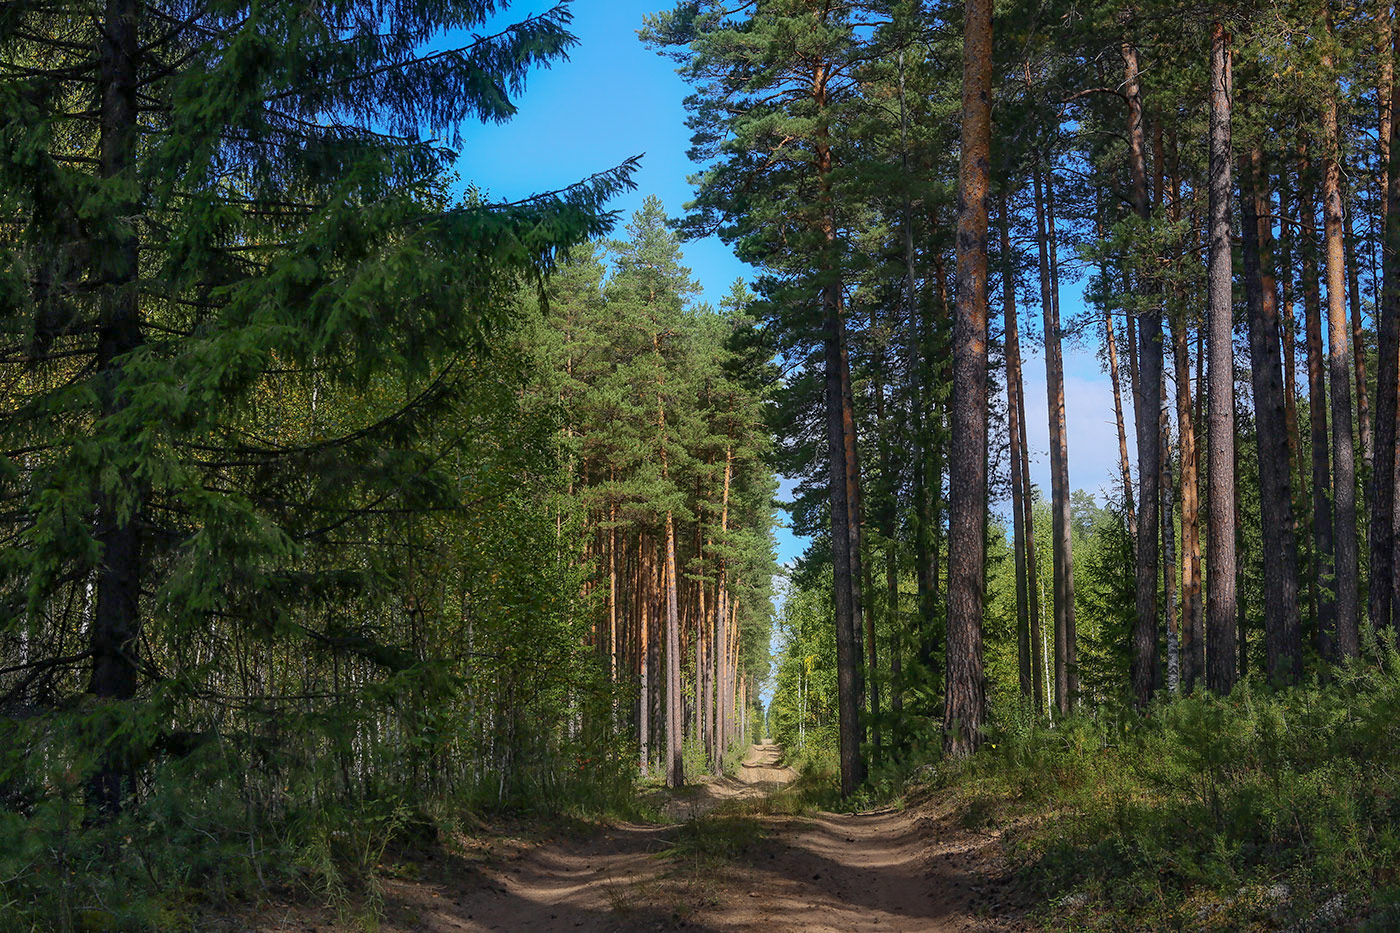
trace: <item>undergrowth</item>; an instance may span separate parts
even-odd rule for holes
[[[101,816],[88,803],[88,780],[98,762],[97,743],[88,748],[74,737],[100,735],[99,711],[7,722],[0,730],[0,931],[138,931],[194,928],[232,903],[257,904],[269,897],[301,896],[339,911],[343,920],[373,929],[379,909],[379,868],[387,850],[435,847],[492,819],[522,817],[545,824],[654,817],[637,795],[632,752],[598,743],[531,750],[530,763],[507,785],[486,769],[474,780],[460,772],[450,782],[426,769],[419,783],[377,781],[344,769],[338,755],[303,756],[271,744],[259,751],[258,768],[248,768],[248,750],[220,740],[200,743],[182,753],[150,758],[127,805],[116,816]]]
[[[1379,665],[1338,671],[1333,681],[1276,692],[1246,684],[1224,699],[1204,693],[1156,704],[1142,715],[1127,707],[1107,707],[1065,719],[1052,729],[1020,720],[991,731],[981,752],[966,761],[939,764],[933,784],[956,797],[969,821],[1016,825],[1009,836],[1023,872],[1044,898],[1044,920],[1057,929],[1248,929],[1300,923],[1299,929],[1334,929],[1342,918],[1370,917],[1375,929],[1390,929],[1400,922],[1400,666],[1393,653]]]

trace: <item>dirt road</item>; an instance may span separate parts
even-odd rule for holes
[[[1007,931],[1027,929],[1009,904],[995,838],[959,827],[952,814],[924,808],[855,814],[784,815],[772,795],[797,777],[775,745],[752,746],[737,777],[704,782],[671,797],[665,809],[680,825],[624,824],[582,837],[545,840],[481,858],[440,864],[414,878],[387,881],[383,887],[384,931],[542,932],[670,930],[832,933],[839,931]]]

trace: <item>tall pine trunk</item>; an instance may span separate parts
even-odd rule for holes
[[[1182,311],[1170,317],[1172,335],[1179,447],[1180,479],[1182,607],[1181,643],[1182,691],[1189,694],[1204,671],[1204,634],[1202,592],[1202,567],[1199,518],[1200,509],[1196,428],[1193,413],[1188,329]]]
[[[1015,258],[1012,251],[1007,196],[1002,193],[999,206],[1001,243],[1004,337],[1010,454],[1014,563],[1016,585],[1018,674],[1022,698],[1030,700],[1034,697],[1035,677],[1032,661],[1026,564],[1024,476],[1022,472],[1022,454],[1020,444],[1020,419],[1023,406],[1020,397],[1020,356],[1015,287]]]
[[[1397,608],[1400,604],[1400,582],[1397,578],[1396,546],[1400,541],[1396,534],[1397,509],[1395,500],[1397,459],[1397,381],[1400,377],[1400,165],[1392,164],[1400,151],[1400,134],[1392,115],[1399,100],[1392,72],[1387,72],[1391,86],[1382,88],[1387,105],[1382,118],[1382,139],[1388,147],[1385,180],[1384,288],[1377,319],[1378,360],[1375,423],[1375,460],[1373,471],[1371,511],[1370,604],[1372,625],[1378,628],[1396,624]],[[1393,54],[1400,49],[1400,35],[1392,35],[1393,48],[1381,48],[1387,65],[1393,62]],[[1387,15],[1385,28],[1392,29]]]
[[[992,0],[968,0],[965,9],[962,139],[959,174],[957,240],[957,283],[954,316],[953,355],[953,410],[950,469],[948,610],[946,659],[945,748],[950,755],[967,756],[981,744],[986,706],[982,651],[982,623],[984,600],[987,427],[987,245],[991,126]]]
[[[1161,448],[1161,501],[1162,567],[1166,608],[1166,650],[1167,660],[1166,685],[1169,692],[1175,694],[1179,691],[1181,667],[1179,602],[1177,589],[1175,531],[1173,516],[1175,506],[1171,450],[1170,406],[1164,380],[1161,388],[1159,432]]]
[[[1139,707],[1146,705],[1157,688],[1158,591],[1160,484],[1160,434],[1158,422],[1163,365],[1161,311],[1154,303],[1140,322],[1138,355],[1140,360],[1134,390],[1139,469],[1136,556],[1136,610],[1133,630],[1131,676],[1135,701]],[[1128,149],[1134,209],[1145,228],[1150,221],[1145,154],[1146,146],[1139,78],[1139,59],[1136,47],[1126,42],[1120,50],[1125,64],[1124,92],[1128,103]]]
[[[1359,266],[1356,256],[1356,240],[1353,220],[1354,208],[1344,195],[1352,192],[1343,190],[1343,223],[1344,263],[1346,271],[1346,285],[1349,301],[1351,340],[1356,397],[1356,415],[1359,422],[1357,435],[1361,450],[1364,486],[1368,491],[1374,462],[1373,435],[1363,324],[1362,295],[1359,282]]]
[[[1293,249],[1294,235],[1291,215],[1288,174],[1285,170],[1280,176],[1278,212],[1280,217],[1279,260],[1278,267],[1281,272],[1281,297],[1280,318],[1282,350],[1281,363],[1282,367],[1285,416],[1295,495],[1305,486],[1297,405],[1296,366],[1297,350],[1296,320],[1294,309],[1294,278]]]
[[[1036,712],[1044,712],[1046,705],[1046,674],[1045,651],[1042,636],[1040,582],[1033,515],[1033,501],[1030,477],[1024,386],[1021,367],[1018,362],[1016,373],[1022,485],[1020,493],[1022,503],[1021,508],[1025,531],[1026,578],[1028,595],[1029,626],[1034,684],[1034,699]]]
[[[1302,291],[1305,323],[1305,340],[1309,393],[1310,444],[1313,497],[1311,515],[1313,541],[1310,585],[1318,594],[1309,601],[1315,606],[1315,643],[1320,656],[1330,659],[1335,655],[1335,608],[1333,570],[1333,530],[1327,400],[1324,371],[1321,308],[1317,260],[1316,212],[1316,190],[1313,170],[1305,144],[1299,147],[1299,217]]]
[[[1330,412],[1332,421],[1335,584],[1337,653],[1345,659],[1359,655],[1359,595],[1356,486],[1348,348],[1349,332],[1347,316],[1339,135],[1336,86],[1330,83],[1321,107],[1324,141],[1323,192],[1325,258],[1328,299],[1328,347]],[[1333,82],[1331,52],[1324,51],[1321,63],[1325,81]],[[1329,5],[1323,4],[1324,29],[1331,31]]]
[[[865,780],[865,764],[861,749],[863,690],[862,684],[859,532],[853,410],[844,327],[836,225],[830,179],[833,163],[828,128],[823,124],[816,132],[816,168],[823,212],[821,222],[824,245],[822,261],[822,303],[824,322],[825,397],[829,470],[829,497],[832,529],[833,585],[836,633],[840,762],[842,795],[850,795]],[[829,73],[824,63],[818,63],[812,74],[813,103],[820,111],[825,108]]]
[[[674,525],[672,512],[668,510],[666,516],[666,577],[667,599],[666,634],[666,662],[667,680],[666,684],[667,732],[667,782],[669,786],[678,787],[685,783],[682,751],[683,731],[680,649]]]
[[[1057,284],[1051,246],[1054,233],[1051,227],[1049,198],[1053,196],[1048,177],[1043,176],[1038,160],[1032,174],[1045,348],[1051,468],[1052,540],[1052,581],[1055,657],[1055,703],[1061,713],[1068,713],[1075,701],[1076,685],[1074,647],[1074,618],[1070,504],[1069,500],[1062,349],[1056,292]]]
[[[1268,193],[1262,148],[1257,144],[1241,158],[1241,219],[1245,282],[1249,315],[1249,340],[1257,441],[1257,458],[1260,487],[1263,560],[1267,670],[1270,681],[1279,685],[1295,683],[1302,675],[1301,628],[1297,585],[1298,563],[1291,493],[1290,464],[1283,396],[1279,322],[1272,254],[1272,204]]]
[[[1115,422],[1119,447],[1120,473],[1123,486],[1125,516],[1130,536],[1135,542],[1137,535],[1136,512],[1133,501],[1133,486],[1128,448],[1126,438],[1126,426],[1122,399],[1117,344],[1113,325],[1111,308],[1105,302],[1104,312],[1105,342],[1108,354],[1111,384],[1114,402]]]
[[[639,551],[637,587],[639,612],[637,618],[638,634],[639,684],[638,734],[639,738],[639,768],[643,778],[648,774],[650,761],[650,708],[652,687],[649,612],[650,601],[649,597],[652,579],[647,559],[650,552],[643,539],[639,539],[638,545]]]
[[[1234,452],[1235,445],[1231,225],[1231,105],[1232,89],[1229,38],[1220,21],[1211,27],[1210,80],[1208,293],[1207,304],[1209,368],[1208,428],[1208,506],[1209,510],[1207,552],[1210,561],[1207,595],[1207,682],[1210,689],[1221,695],[1231,692],[1237,678],[1236,613],[1236,530]]]
[[[1181,613],[1179,645],[1181,690],[1189,694],[1204,671],[1204,635],[1199,528],[1198,452],[1195,420],[1193,412],[1188,322],[1180,301],[1176,299],[1168,314],[1172,341],[1180,472],[1181,557],[1180,562],[1181,590]],[[1171,157],[1168,211],[1173,223],[1181,220],[1180,174],[1177,158],[1177,137],[1175,131],[1169,136]],[[1172,524],[1172,515],[1168,510],[1163,517],[1164,526]]]
[[[714,632],[711,649],[715,659],[712,686],[710,692],[712,702],[710,746],[712,771],[717,774],[721,773],[724,750],[722,735],[722,689],[727,673],[726,648],[727,644],[728,580],[727,559],[721,558],[717,587]],[[733,461],[733,447],[727,447],[726,451],[722,498],[720,540],[722,548],[728,547],[727,532]]]

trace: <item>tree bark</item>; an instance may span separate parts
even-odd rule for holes
[[[1181,614],[1180,637],[1181,690],[1189,694],[1204,671],[1204,635],[1199,528],[1198,452],[1193,407],[1188,325],[1185,313],[1178,303],[1169,315],[1173,351],[1180,471],[1181,546]],[[1181,201],[1175,156],[1177,151],[1176,136],[1174,132],[1170,137],[1173,160],[1171,195],[1169,211],[1174,223],[1181,220]],[[1167,524],[1172,520],[1169,512],[1165,517]]]
[[[1045,347],[1048,415],[1051,463],[1052,545],[1052,580],[1055,656],[1055,701],[1060,713],[1067,713],[1072,709],[1077,691],[1075,682],[1073,582],[1070,508],[1068,483],[1062,348],[1056,295],[1057,285],[1050,244],[1053,235],[1048,218],[1050,187],[1037,162],[1032,171]]]
[[[1166,607],[1166,651],[1167,659],[1166,686],[1170,694],[1178,694],[1180,683],[1180,631],[1176,571],[1175,529],[1173,520],[1174,502],[1174,487],[1171,460],[1170,406],[1164,380],[1161,388],[1159,433],[1161,440],[1161,500],[1162,566]]]
[[[1207,552],[1211,561],[1207,594],[1207,683],[1211,690],[1224,696],[1233,689],[1237,676],[1237,631],[1235,475],[1234,470],[1235,423],[1234,412],[1231,222],[1231,105],[1232,89],[1229,38],[1219,21],[1211,28],[1210,89],[1208,329],[1209,377],[1208,455],[1209,459],[1209,512]]]
[[[1198,457],[1192,399],[1189,338],[1183,314],[1171,315],[1175,380],[1180,469],[1182,607],[1183,621],[1181,629],[1182,691],[1188,695],[1204,672],[1204,636],[1199,511]]]
[[[1033,516],[1033,498],[1030,479],[1024,387],[1021,367],[1018,362],[1016,373],[1022,485],[1021,493],[1022,503],[1021,508],[1025,531],[1026,578],[1028,595],[1029,625],[1034,683],[1034,702],[1037,713],[1044,713],[1046,705],[1045,663],[1040,611],[1041,601]]]
[[[649,592],[652,580],[647,558],[649,550],[643,541],[639,541],[638,583],[639,605],[638,621],[639,669],[639,708],[638,712],[639,764],[640,773],[644,778],[648,774],[650,759],[650,705],[651,695],[649,617]]]
[[[1283,386],[1286,424],[1295,491],[1300,490],[1304,484],[1299,425],[1297,412],[1296,361],[1297,338],[1294,305],[1293,233],[1287,172],[1280,175],[1279,197],[1280,235],[1279,241],[1282,301],[1280,310]]]
[[[1351,340],[1356,396],[1356,414],[1359,422],[1358,439],[1360,444],[1363,467],[1363,485],[1368,491],[1373,467],[1373,437],[1363,323],[1362,298],[1359,282],[1359,271],[1356,255],[1353,215],[1354,211],[1347,199],[1343,197],[1343,223],[1344,263],[1346,271],[1346,286],[1349,299]]]
[[[937,603],[937,565],[933,556],[934,512],[929,485],[930,463],[938,454],[931,448],[926,409],[930,402],[924,387],[925,356],[929,353],[926,317],[917,300],[912,205],[906,192],[903,201],[902,228],[905,266],[904,297],[908,321],[907,364],[910,382],[912,434],[912,477],[914,508],[913,536],[917,598],[917,645],[922,662],[932,672],[932,636]],[[900,53],[901,162],[905,175],[909,175],[907,133],[907,116],[905,111],[903,57]],[[897,688],[895,693],[902,705],[902,696]]]
[[[682,750],[683,728],[680,665],[680,649],[674,525],[672,511],[668,510],[666,516],[666,569],[667,603],[666,633],[667,671],[667,747],[668,757],[667,784],[673,788],[684,785],[684,771]]]
[[[1347,317],[1339,138],[1336,87],[1331,84],[1323,99],[1322,118],[1324,141],[1323,189],[1325,253],[1328,300],[1328,322],[1329,391],[1331,406],[1334,480],[1334,537],[1337,653],[1344,659],[1359,656],[1359,595],[1356,487],[1348,348],[1349,332]],[[1331,54],[1325,50],[1320,61],[1327,81],[1334,81]],[[1329,4],[1323,4],[1324,28],[1331,32]]]
[[[98,82],[101,89],[98,173],[112,194],[111,216],[96,254],[100,265],[97,278],[102,283],[97,359],[100,416],[111,419],[126,405],[120,388],[128,355],[143,344],[138,287],[138,241],[133,219],[140,209],[126,191],[133,192],[138,128],[137,107],[140,3],[136,0],[107,0],[101,38]],[[137,478],[122,475],[115,483],[103,483],[94,491],[97,504],[95,534],[101,557],[97,568],[95,610],[88,637],[92,661],[89,692],[100,700],[125,701],[134,698],[138,684],[143,535],[144,493]],[[115,815],[135,788],[134,776],[121,751],[108,747],[88,790],[92,804],[105,816]]]
[[[1130,537],[1135,542],[1137,535],[1136,512],[1133,501],[1133,488],[1121,392],[1117,347],[1113,326],[1111,308],[1105,303],[1104,310],[1105,339],[1110,367],[1110,375],[1114,401],[1115,421],[1119,446],[1120,472],[1123,486],[1125,515]]]
[[[1302,674],[1301,631],[1297,585],[1298,566],[1290,480],[1291,474],[1284,407],[1276,283],[1272,267],[1272,204],[1268,193],[1261,146],[1256,144],[1248,154],[1241,154],[1241,222],[1245,280],[1248,305],[1252,386],[1254,398],[1263,541],[1263,560],[1267,673],[1273,683],[1280,686],[1296,683]]]
[[[1392,73],[1388,72],[1387,103],[1382,119],[1382,138],[1386,145],[1384,246],[1383,251],[1384,287],[1377,319],[1378,354],[1375,441],[1371,507],[1370,608],[1372,625],[1378,629],[1397,624],[1397,608],[1400,604],[1400,583],[1397,579],[1396,526],[1397,414],[1397,381],[1400,377],[1400,165],[1392,164],[1400,151],[1400,134],[1391,116],[1398,102]],[[1393,33],[1388,14],[1385,23],[1395,47],[1382,46],[1383,60],[1390,65],[1394,51],[1400,51],[1400,37]]]
[[[1147,705],[1157,688],[1158,591],[1160,478],[1160,439],[1158,416],[1163,365],[1161,312],[1153,306],[1140,323],[1138,380],[1134,387],[1139,470],[1138,485],[1138,533],[1136,543],[1136,612],[1133,630],[1131,676],[1135,702],[1141,708]],[[1128,103],[1128,149],[1134,209],[1145,229],[1150,222],[1151,210],[1148,198],[1143,113],[1139,80],[1139,60],[1137,48],[1128,42],[1120,47],[1125,66],[1124,92]]]
[[[826,314],[826,381],[834,585],[840,728],[841,784],[843,796],[853,793],[865,779],[860,746],[861,728],[861,689],[858,667],[860,662],[853,603],[854,570],[850,548],[850,510],[848,503],[845,433],[843,418],[841,367],[842,324],[838,286],[829,285],[825,288]]]
[[[712,643],[715,670],[712,694],[713,708],[711,716],[711,767],[714,774],[721,773],[724,750],[722,735],[722,686],[727,676],[727,605],[728,593],[727,560],[721,557],[716,597],[715,634]],[[726,448],[722,501],[720,539],[722,547],[727,547],[727,531],[733,460],[733,450],[731,446]]]
[[[982,627],[984,602],[987,423],[987,242],[990,169],[992,46],[992,0],[968,0],[965,11],[963,96],[957,232],[957,283],[954,317],[953,362],[953,410],[950,473],[947,665],[944,742],[946,751],[957,758],[968,755],[980,746],[986,711],[982,650]]]
[[[1333,570],[1333,528],[1327,400],[1323,363],[1321,308],[1317,260],[1316,215],[1316,193],[1312,167],[1305,144],[1299,147],[1299,203],[1302,292],[1304,309],[1306,353],[1309,388],[1309,411],[1313,498],[1312,508],[1313,554],[1310,584],[1318,593],[1310,601],[1316,606],[1315,643],[1320,656],[1329,660],[1335,657],[1335,608]]]
[[[1026,569],[1025,535],[1022,454],[1020,446],[1020,357],[1015,288],[1015,260],[1012,252],[1007,198],[1004,192],[1000,199],[1000,220],[1005,360],[1008,401],[1008,429],[1010,449],[1011,489],[1013,520],[1013,544],[1016,586],[1018,670],[1021,696],[1028,701],[1034,697],[1034,673],[1032,664]]]
[[[822,229],[824,240],[822,300],[824,320],[825,391],[832,537],[836,641],[837,652],[841,787],[843,795],[850,795],[865,780],[865,764],[861,751],[863,690],[861,671],[860,567],[858,549],[859,533],[853,482],[854,420],[850,400],[836,227],[829,184],[833,161],[828,128],[822,125],[816,132],[816,168],[823,208]],[[813,100],[818,108],[825,108],[828,73],[824,63],[819,63],[812,74]]]

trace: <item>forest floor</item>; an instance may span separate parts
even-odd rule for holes
[[[585,931],[804,931],[1020,931],[1034,928],[1024,917],[1024,894],[1014,886],[996,834],[965,828],[958,812],[936,800],[854,814],[784,812],[782,789],[797,777],[776,745],[751,745],[737,777],[709,778],[656,801],[668,819],[659,823],[621,823],[542,835],[524,826],[386,859],[378,883],[378,929],[390,933]],[[259,933],[328,933],[365,926],[350,915],[289,906],[263,905],[253,927]]]

